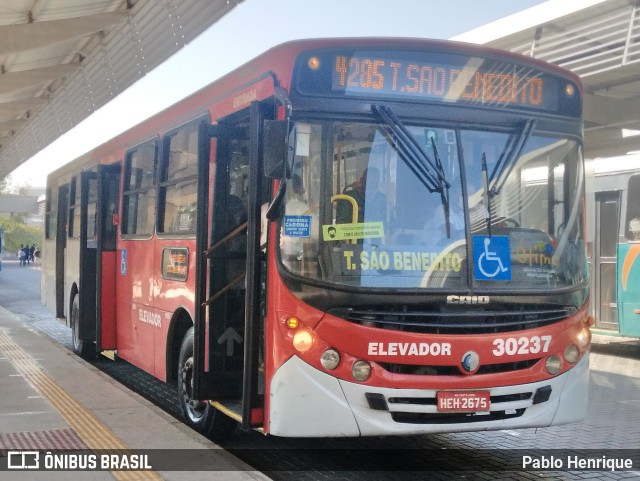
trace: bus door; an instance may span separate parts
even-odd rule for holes
[[[98,191],[96,225],[97,242],[96,251],[97,258],[96,281],[98,285],[96,303],[97,307],[96,332],[96,343],[97,351],[116,349],[116,337],[115,286],[118,263],[116,253],[117,229],[119,222],[117,215],[120,186],[121,164],[98,165],[97,189]]]
[[[96,172],[82,172],[80,179],[81,186],[80,209],[80,223],[79,274],[79,284],[78,303],[72,306],[71,318],[74,351],[82,356],[86,356],[95,353],[96,326],[97,316],[96,291],[98,286],[96,277],[97,259],[97,239],[96,230],[98,190],[98,176]]]
[[[616,293],[616,251],[618,239],[620,210],[620,193],[616,191],[596,193],[596,216],[595,223],[596,231],[593,268],[595,291],[595,308],[596,328],[613,330],[618,331]]]
[[[212,199],[209,230],[198,230],[197,248],[204,258],[197,265],[203,267],[197,278],[196,298],[199,308],[196,315],[194,357],[196,373],[194,377],[194,398],[226,401],[224,405],[243,417],[243,427],[250,427],[252,409],[262,405],[261,395],[258,391],[258,370],[261,333],[260,305],[263,294],[261,287],[261,273],[264,267],[264,256],[260,250],[260,217],[261,205],[266,199],[259,149],[262,123],[270,109],[255,102],[250,109],[224,119],[210,129],[211,135],[216,138],[214,171],[208,197]],[[209,225],[208,221],[199,217],[199,225]],[[199,215],[205,215],[204,209],[199,209]]]
[[[66,290],[65,281],[65,253],[67,242],[67,229],[69,202],[69,184],[68,183],[58,187],[57,206],[57,221],[55,239],[56,239],[55,250],[55,278],[56,318],[61,319],[65,317],[65,294]]]

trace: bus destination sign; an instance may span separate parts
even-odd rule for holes
[[[536,108],[542,107],[545,95],[551,95],[550,89],[544,89],[545,80],[538,74],[532,73],[519,73],[514,69],[484,72],[473,66],[462,67],[433,63],[416,63],[408,61],[397,61],[380,58],[352,57],[337,55],[335,59],[332,89],[346,93],[363,92],[369,93],[378,91],[385,94],[413,96],[452,102],[462,101],[482,103],[513,104]]]
[[[449,53],[374,50],[354,52],[316,52],[303,57],[305,61],[298,70],[298,90],[304,94],[372,98],[381,97],[441,103],[474,105],[489,108],[510,108],[553,112],[571,116],[579,115],[581,107],[577,86],[569,79],[561,82],[561,77],[525,64],[520,65],[495,59]]]

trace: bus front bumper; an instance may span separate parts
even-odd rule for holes
[[[490,411],[486,413],[468,413],[464,414],[438,413],[435,401],[437,389],[400,389],[382,388],[340,380],[310,366],[294,356],[278,369],[271,382],[268,433],[277,436],[306,437],[340,437],[419,434],[426,433],[495,430],[550,426],[580,421],[585,417],[587,408],[589,352],[573,368],[559,376],[534,383],[488,388],[492,399]],[[547,393],[550,387],[550,394],[540,397],[547,400],[534,399],[537,392]],[[523,393],[533,393],[526,400]],[[400,403],[393,400],[402,399]]]

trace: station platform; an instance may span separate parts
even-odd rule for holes
[[[0,307],[0,481],[52,480],[140,480],[193,481],[218,479],[231,480],[263,480],[268,478],[144,399],[126,388],[22,320],[20,316]],[[110,463],[101,464],[101,456],[119,453]],[[136,467],[144,469],[124,470],[115,468]],[[84,465],[90,466],[88,470],[77,470]],[[66,462],[72,468],[63,471]],[[98,466],[91,470],[91,460]],[[50,471],[46,465],[58,467]],[[39,469],[35,469],[36,458]]]

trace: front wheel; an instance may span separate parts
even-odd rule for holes
[[[187,424],[197,431],[215,441],[220,441],[230,436],[235,429],[237,422],[214,408],[209,402],[193,399],[194,355],[194,330],[192,326],[186,334],[181,345],[178,369],[178,393],[180,406]]]

